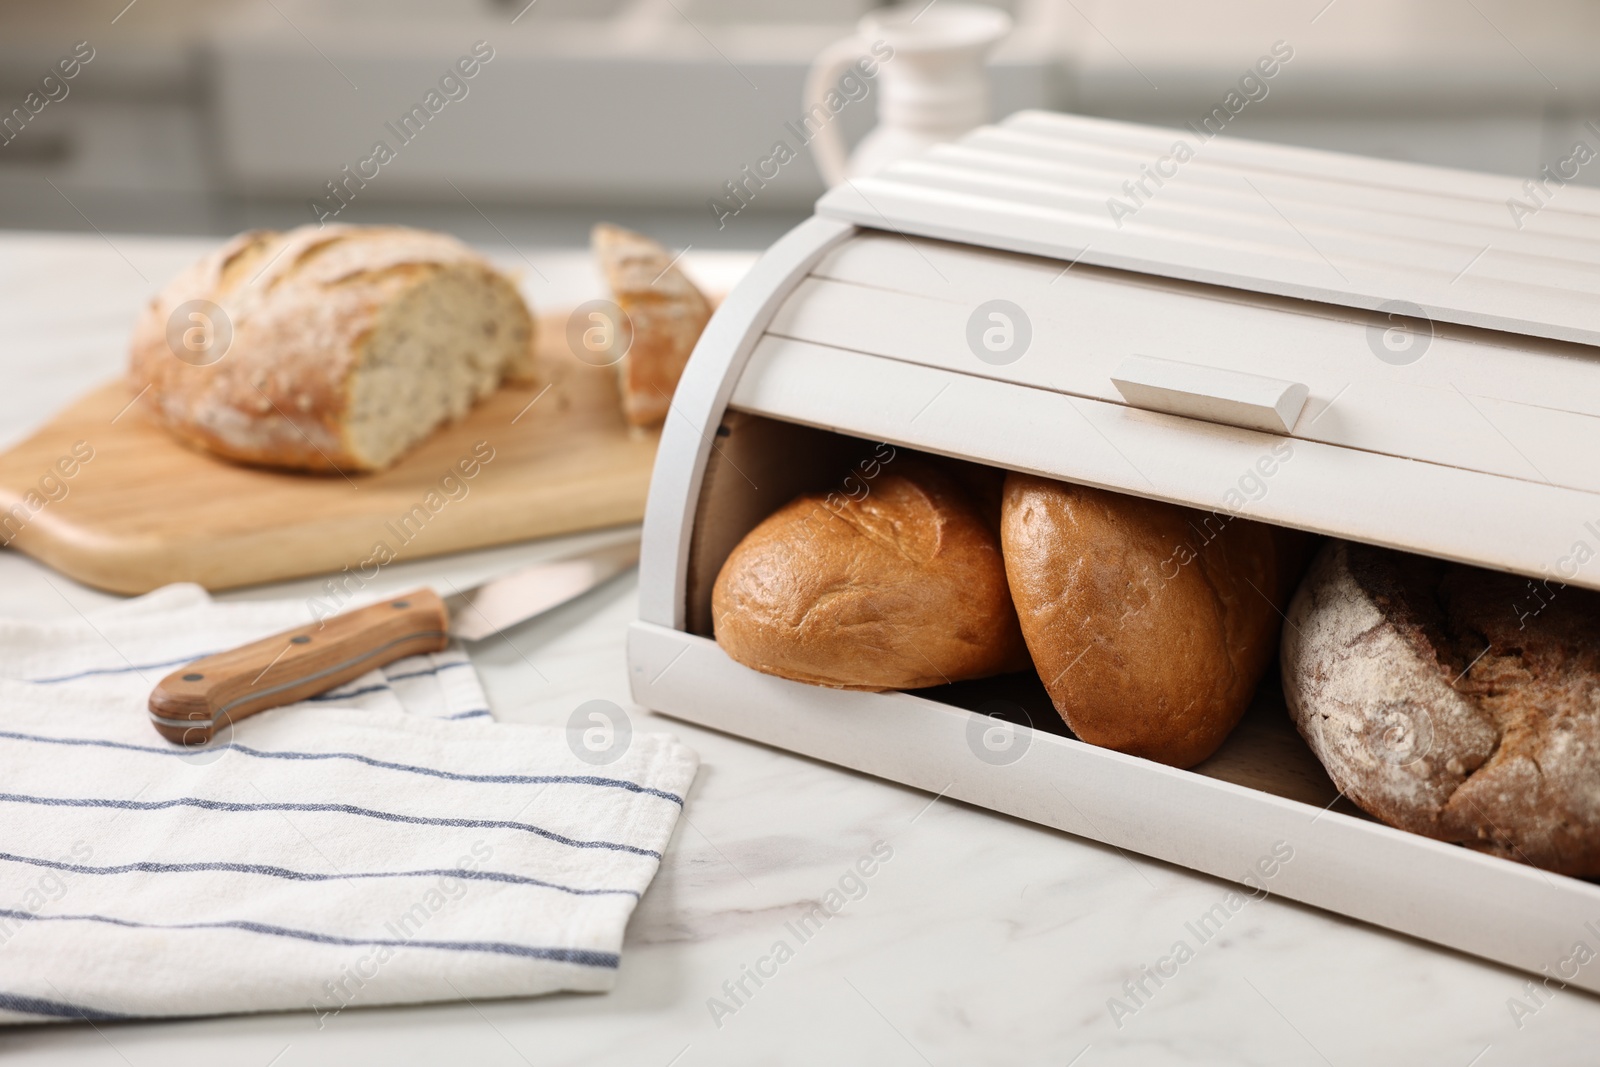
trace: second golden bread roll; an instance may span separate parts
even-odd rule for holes
[[[839,688],[871,690],[915,688],[1025,669],[1029,663],[1008,590],[996,532],[962,486],[944,471],[916,459],[903,458],[871,482],[864,498],[831,503],[823,494],[802,495],[764,520],[734,548],[714,584],[712,606],[716,640],[732,658],[754,669],[795,680]]]
[[[1254,522],[1012,472],[1005,483],[1001,534],[1009,583],[1028,648],[1058,713],[1081,740],[1179,767],[1193,766],[1212,754],[1241,718],[1276,651],[1281,607],[1287,601],[1309,545],[1305,536]]]

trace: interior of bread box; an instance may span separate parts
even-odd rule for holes
[[[728,411],[717,432],[717,447],[711,452],[696,513],[687,576],[687,621],[691,634],[713,638],[711,590],[721,566],[740,539],[777,508],[801,493],[837,493],[839,499],[867,494],[874,471],[892,468],[893,459],[918,454],[913,450],[748,413]],[[1343,798],[1294,728],[1286,711],[1276,667],[1264,678],[1246,715],[1221,748],[1193,772],[1303,802],[1356,815],[1361,811]],[[913,691],[918,696],[1063,737],[1073,736],[1053,707],[1038,674],[1031,670]]]
[[[859,499],[871,491],[870,480],[897,458],[919,455],[915,450],[736,410],[728,410],[716,431],[717,445],[710,452],[695,513],[686,578],[685,624],[693,635],[713,639],[712,586],[729,553],[752,528],[785,503],[802,493],[835,494],[834,500]],[[1261,681],[1246,715],[1214,754],[1189,771],[1193,773],[1375,822],[1337,789],[1307,744],[1299,737],[1286,708],[1276,660]],[[1073,736],[1055,710],[1038,674],[1031,670],[912,691],[913,695],[1061,737]],[[970,464],[966,458],[942,457],[943,463]]]

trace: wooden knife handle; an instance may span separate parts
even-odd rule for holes
[[[156,730],[167,740],[190,746],[207,744],[219,727],[267,709],[299,701],[338,686],[384,664],[408,656],[442,650],[448,642],[448,610],[434,591],[424,588],[401,596],[194,661],[168,675],[152,690],[147,707]]]

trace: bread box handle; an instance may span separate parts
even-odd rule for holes
[[[1310,390],[1305,384],[1185,362],[1138,356],[1125,359],[1111,376],[1113,383],[1129,406],[1276,434],[1289,434],[1301,413]]]

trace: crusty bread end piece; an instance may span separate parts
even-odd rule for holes
[[[663,423],[670,408],[671,397],[687,361],[713,310],[709,301],[675,264],[673,254],[655,241],[619,227],[601,223],[592,230],[591,245],[616,303],[627,316],[632,326],[631,348],[617,365],[624,414],[631,426],[648,427]]]

